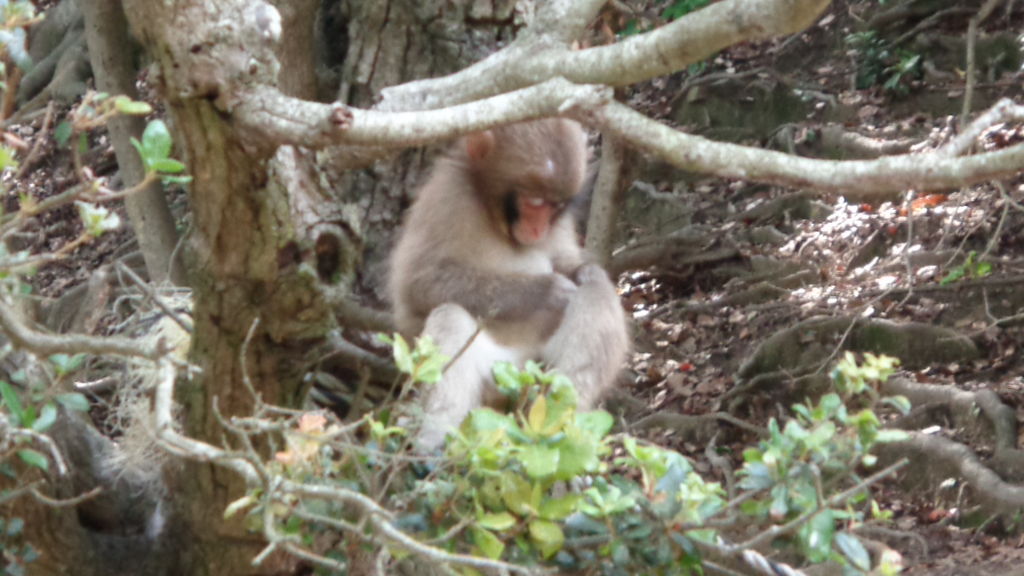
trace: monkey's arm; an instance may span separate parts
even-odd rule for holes
[[[535,275],[493,272],[469,266],[447,258],[434,266],[423,266],[408,285],[408,299],[415,311],[424,316],[439,305],[446,303],[457,303],[475,317],[487,320],[513,321],[526,319],[540,312],[562,312],[577,286],[568,278],[560,274],[545,274]]]

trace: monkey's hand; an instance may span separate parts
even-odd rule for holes
[[[547,297],[544,302],[544,308],[551,310],[563,311],[578,289],[577,283],[572,280],[568,277],[558,273],[549,274],[550,284],[547,293]]]
[[[574,277],[577,283],[580,287],[591,286],[589,287],[600,286],[604,286],[613,287],[612,283],[604,269],[597,264],[592,263],[582,264],[575,272]]]

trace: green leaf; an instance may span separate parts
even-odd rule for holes
[[[798,533],[806,558],[813,563],[823,562],[828,558],[831,551],[835,529],[835,521],[831,510],[823,510],[814,516],[804,525],[799,529]]]
[[[523,465],[528,476],[535,479],[547,477],[555,473],[558,467],[560,453],[558,449],[548,447],[540,445],[525,446],[517,456]]]
[[[473,527],[472,532],[473,540],[475,545],[484,556],[493,560],[500,558],[504,550],[505,546],[494,534],[487,530],[477,527]]]
[[[552,522],[538,519],[530,522],[529,527],[530,538],[540,551],[544,558],[549,558],[561,549],[564,542],[564,535],[560,527],[556,524]]]
[[[147,103],[138,101],[134,101],[124,96],[118,96],[115,100],[115,108],[119,113],[129,115],[145,115],[150,114],[153,110],[151,106]]]
[[[525,479],[508,472],[501,477],[500,486],[501,493],[505,506],[514,513],[523,516],[532,516],[536,511],[533,506],[533,493],[532,486]]]
[[[612,415],[605,411],[601,410],[590,411],[592,412],[577,413],[575,423],[578,428],[592,435],[597,439],[604,438],[611,430],[614,425],[614,419]]]
[[[863,571],[867,572],[871,567],[871,561],[869,553],[860,541],[854,536],[848,533],[842,532],[835,535],[835,539],[836,545],[842,553],[854,566]]]
[[[501,512],[499,513],[486,513],[480,516],[477,521],[477,525],[488,530],[503,531],[515,526],[517,522],[516,517],[508,512]]]
[[[547,419],[547,401],[545,396],[539,396],[534,402],[528,413],[527,422],[531,432],[538,434],[542,433],[545,427],[545,423]]]
[[[539,515],[544,519],[554,521],[562,520],[576,512],[577,506],[582,497],[580,494],[568,494],[561,498],[549,498],[544,500],[541,504],[538,511]]]
[[[44,470],[48,470],[48,460],[44,455],[33,449],[22,449],[17,452],[20,459],[27,464],[34,467]]]
[[[90,408],[90,404],[87,398],[81,393],[74,392],[72,393],[67,393],[59,394],[55,397],[56,401],[66,408],[74,411],[87,412]]]
[[[910,404],[910,400],[903,396],[888,396],[882,399],[882,403],[891,406],[900,412],[900,414],[907,415],[910,411],[911,406]]]
[[[150,165],[153,161],[169,158],[172,145],[172,139],[166,124],[160,119],[149,122],[144,131],[142,139],[142,147],[145,152],[145,156],[151,161],[146,165]]]
[[[17,426],[23,425],[25,414],[24,409],[17,394],[11,385],[5,381],[0,380],[0,396],[16,421],[13,423]]]
[[[511,415],[497,412],[489,408],[477,409],[470,413],[469,420],[469,425],[471,429],[479,432],[488,432],[496,430],[504,430],[507,432],[514,432],[518,433],[518,429]]]
[[[520,394],[522,387],[518,376],[519,372],[514,365],[508,362],[498,362],[493,365],[492,370],[496,385],[499,391],[508,396],[516,397]]]
[[[13,149],[7,146],[0,146],[0,172],[10,169],[14,169],[18,168],[19,164],[15,157],[15,153]]]
[[[393,355],[396,366],[400,371],[406,374],[412,374],[414,369],[414,365],[410,348],[405,339],[400,335],[396,333],[393,346]]]
[[[32,427],[33,431],[41,432],[45,431],[51,427],[56,422],[58,413],[56,406],[52,403],[47,403],[42,408],[39,417],[33,422]]]
[[[568,430],[565,435],[555,446],[559,450],[560,454],[555,478],[559,480],[569,480],[587,472],[598,472],[601,465],[598,451],[600,446],[599,442],[592,437],[577,430]]]
[[[82,353],[71,355],[61,353],[52,355],[49,358],[50,362],[53,363],[58,372],[62,375],[70,373],[79,368],[83,365],[86,355]]]
[[[162,175],[160,180],[166,184],[189,184],[194,179],[190,176],[174,176]]]
[[[608,526],[581,512],[571,514],[565,521],[564,525],[571,531],[584,534],[603,535],[608,533]]]
[[[185,169],[185,165],[179,161],[168,158],[154,160],[151,164],[149,168],[163,174],[177,174],[183,172]]]
[[[67,121],[62,121],[55,127],[54,134],[54,138],[58,146],[62,148],[67,145],[72,134],[73,127],[71,123]]]

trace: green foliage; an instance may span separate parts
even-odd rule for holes
[[[38,552],[29,544],[24,541],[24,521],[18,517],[2,517],[0,521],[0,551],[4,555],[0,565],[0,574],[7,576],[22,576],[27,573],[26,566],[39,558]],[[4,497],[0,493],[0,498]]]
[[[886,92],[899,96],[905,95],[909,92],[911,81],[918,79],[923,75],[921,55],[902,49],[892,50],[886,41],[872,30],[850,34],[846,38],[846,43],[852,50],[858,65],[856,84],[858,89],[866,89],[880,84]]]
[[[663,9],[660,17],[666,21],[673,21],[710,4],[710,0],[671,0]]]
[[[39,21],[41,17],[37,15],[35,5],[27,0],[5,0],[0,3],[0,44],[15,64],[26,71],[32,67],[32,60],[27,51],[27,27]],[[6,82],[4,82],[4,87],[6,91]],[[6,69],[3,74],[6,78]]]
[[[394,361],[399,370],[408,375],[413,382],[432,384],[438,382],[449,359],[441,354],[436,346],[428,336],[417,340],[415,349],[411,349],[403,337],[396,333],[393,337],[382,334],[377,335],[380,341],[392,346]]]
[[[867,354],[860,365],[849,351],[831,373],[837,392],[824,395],[816,404],[807,403],[792,406],[796,417],[780,429],[774,418],[769,424],[769,437],[757,446],[744,451],[745,464],[740,473],[740,488],[765,494],[742,503],[742,512],[754,517],[783,523],[802,516],[808,520],[796,531],[796,544],[803,556],[814,564],[830,560],[844,566],[845,573],[855,574],[866,573],[871,569],[864,548],[852,533],[836,533],[837,523],[857,523],[884,516],[874,504],[867,515],[860,504],[870,498],[867,489],[857,492],[848,500],[833,502],[823,488],[828,485],[833,492],[863,481],[857,471],[861,465],[870,468],[877,461],[870,451],[875,444],[902,440],[907,436],[899,431],[883,430],[874,409],[884,404],[894,406],[906,413],[910,403],[903,397],[881,398],[877,389],[893,372],[898,362],[892,358]],[[850,410],[857,405],[864,406],[858,410]]]
[[[139,153],[147,172],[159,174],[162,180],[167,183],[187,183],[191,181],[191,176],[174,176],[184,172],[185,168],[184,164],[169,157],[173,143],[168,129],[162,120],[154,120],[148,123],[144,131],[142,141],[132,138],[132,143]]]
[[[670,0],[662,5],[661,10],[657,19],[658,23],[665,23],[673,21],[705,7],[711,3],[711,0]],[[655,24],[645,19],[635,18],[629,20],[618,34],[619,37],[626,37],[638,34],[648,30]]]
[[[878,443],[901,439],[901,433],[882,430],[875,409],[886,405],[907,410],[906,399],[882,397],[878,389],[897,367],[895,359],[866,355],[860,364],[849,354],[833,370],[836,392],[794,407],[794,418],[782,426],[773,420],[764,441],[745,451],[736,504],[730,507],[721,485],[704,480],[683,455],[623,434],[610,434],[615,420],[605,411],[578,413],[576,391],[569,380],[530,361],[522,369],[499,363],[493,369],[495,383],[507,400],[507,410],[475,409],[449,438],[443,459],[408,459],[408,412],[389,407],[345,428],[317,412],[294,417],[281,428],[286,446],[267,467],[272,474],[297,481],[342,486],[369,496],[395,514],[393,523],[404,531],[451,552],[574,573],[618,575],[701,574],[701,548],[719,542],[714,525],[742,525],[761,531],[788,524],[774,542],[812,563],[834,562],[843,566],[844,574],[895,573],[900,568],[898,555],[874,567],[864,546],[849,529],[865,522],[887,520],[887,514],[873,501],[860,473],[876,463],[868,451]],[[359,519],[342,505],[325,499],[268,499],[257,489],[228,506],[228,517],[245,511],[253,529],[264,529],[270,517],[277,531],[312,549],[330,527],[315,518]],[[431,342],[420,339],[414,348],[398,336],[381,338],[391,345],[396,363],[412,382],[436,382],[446,362]],[[344,558],[346,550],[363,536],[348,535],[336,548],[316,550],[328,558]],[[479,574],[463,566],[456,573]]]
[[[941,285],[947,285],[965,278],[982,278],[987,276],[991,273],[992,267],[991,263],[981,260],[977,260],[977,255],[975,251],[970,251],[964,262],[950,270],[944,278],[940,282]]]

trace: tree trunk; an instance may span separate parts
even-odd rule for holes
[[[205,93],[197,93],[196,78],[179,58],[213,39],[212,24],[199,22],[206,13],[205,1],[169,3],[134,0],[124,4],[130,20],[161,72],[163,93],[176,135],[176,143],[194,178],[189,190],[194,223],[187,254],[194,293],[192,362],[201,368],[201,375],[178,386],[186,434],[221,446],[225,432],[217,416],[251,415],[255,403],[246,381],[263,402],[298,408],[306,393],[302,378],[319,342],[335,324],[322,290],[324,284],[345,284],[352,277],[357,241],[345,233],[355,228],[337,212],[322,208],[327,199],[312,168],[311,155],[284,148],[277,150],[246,139]],[[273,573],[285,567],[272,559],[257,568],[250,564],[266,543],[243,528],[243,518],[221,521],[221,513],[228,503],[244,495],[247,488],[237,475],[211,463],[187,462],[169,477],[170,515],[177,538],[182,541],[180,574],[228,574]],[[261,51],[261,46],[246,46],[238,50],[273,72],[273,55]],[[285,29],[282,37],[310,33]],[[316,249],[323,244],[336,247],[332,252]],[[232,72],[213,68],[205,73],[228,74]],[[207,88],[230,85],[213,80]],[[311,26],[291,19],[284,24]]]

